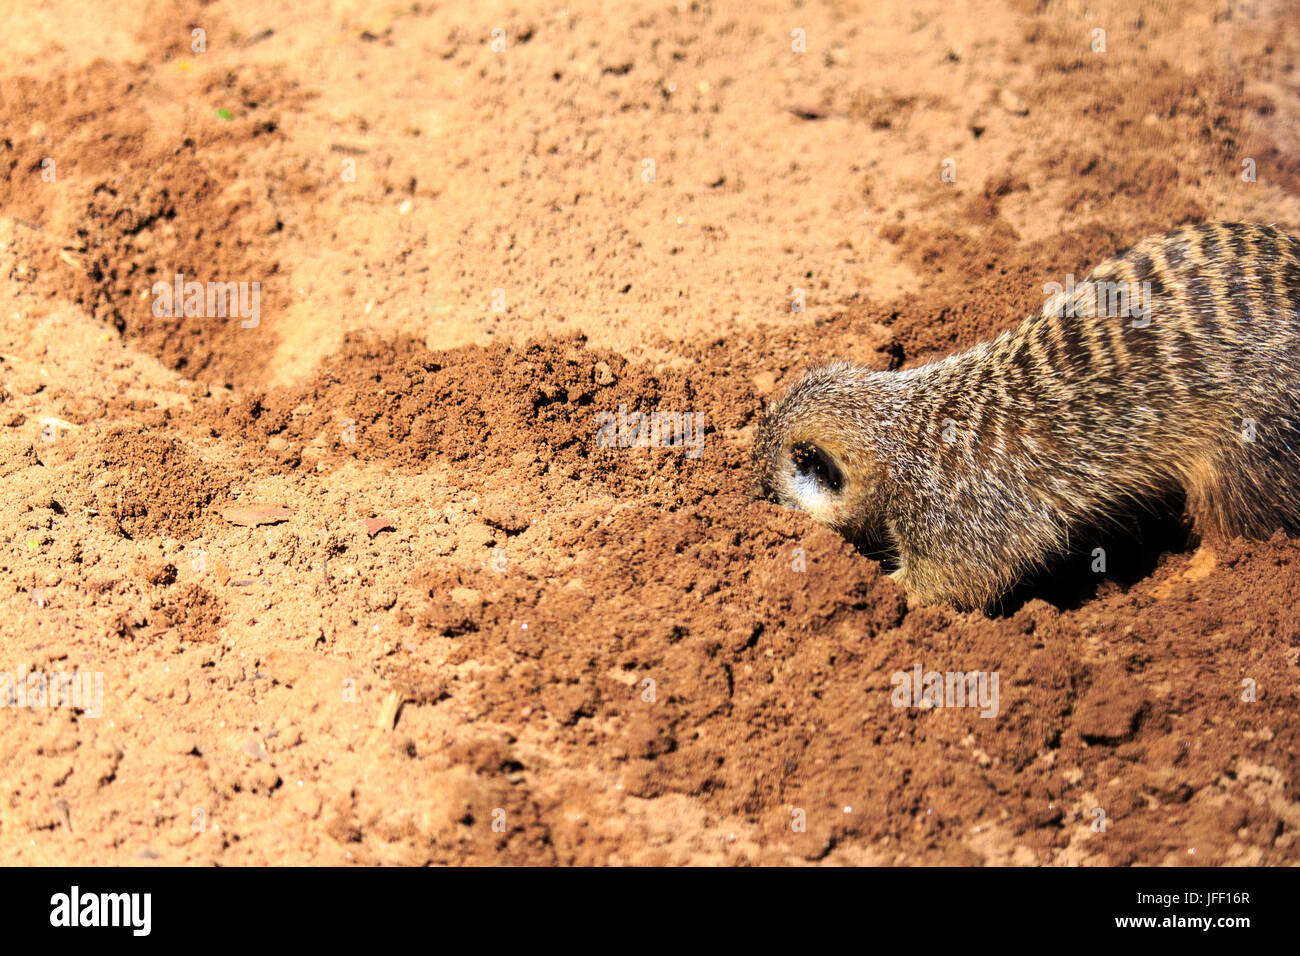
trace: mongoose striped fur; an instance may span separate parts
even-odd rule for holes
[[[807,512],[855,541],[880,540],[899,562],[894,576],[920,601],[986,609],[1028,573],[1067,551],[1072,529],[1120,521],[1156,500],[1180,493],[1201,537],[1267,537],[1277,530],[1300,532],[1300,242],[1273,226],[1210,222],[1152,237],[1099,266],[1078,286],[1063,289],[1014,329],[961,353],[917,368],[887,373],[840,361],[811,369],[767,411],[754,445],[755,494]]]

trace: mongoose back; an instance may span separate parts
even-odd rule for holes
[[[1184,492],[1188,512],[1201,535],[1267,537],[1276,530],[1300,531],[1300,242],[1273,226],[1210,222],[1152,237],[1099,266],[1078,286],[1063,289],[1016,327],[997,338],[923,367],[887,373],[840,361],[810,369],[764,416],[754,445],[755,493],[806,512],[853,540],[881,538],[898,559],[897,579],[922,602],[948,602],[964,608],[987,608],[1029,572],[1068,550],[1070,532],[1090,523],[1117,521],[1158,497]]]

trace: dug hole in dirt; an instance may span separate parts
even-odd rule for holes
[[[761,407],[819,357],[906,368],[1008,329],[1042,301],[1042,283],[1087,270],[1152,233],[1220,217],[1300,226],[1300,33],[1294,5],[1064,3],[1048,2],[715,3],[297,4],[123,0],[10,8],[0,87],[0,595],[0,668],[25,694],[0,720],[0,828],[8,864],[1282,864],[1299,862],[1300,542],[1283,537],[1198,546],[1173,515],[1114,543],[1108,573],[1094,573],[1090,547],[991,615],[912,605],[875,562],[804,515],[749,501],[749,449]],[[895,675],[916,669],[999,674],[998,709],[895,707]],[[185,282],[234,284],[226,316],[185,314]],[[682,440],[639,449],[618,441],[640,413]],[[103,693],[61,707],[56,674],[98,675]],[[159,305],[178,275],[183,295]]]

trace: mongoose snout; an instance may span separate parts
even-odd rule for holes
[[[921,601],[986,608],[1026,575],[1067,550],[1070,532],[1090,523],[1119,522],[1154,499],[1180,492],[1201,535],[1266,537],[1275,531],[1300,532],[1300,242],[1273,226],[1210,222],[1148,239],[1097,267],[1081,284],[1062,288],[1017,327],[992,340],[923,367],[885,373],[840,360],[808,370],[768,411],[758,429],[753,454],[755,493],[804,512],[855,541],[880,540],[897,556],[896,578]]]

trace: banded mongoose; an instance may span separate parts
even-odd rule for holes
[[[755,494],[806,512],[855,541],[881,540],[899,562],[894,575],[919,601],[987,609],[1028,573],[1067,551],[1072,529],[1121,520],[1156,499],[1180,493],[1201,537],[1261,536],[1300,530],[1300,242],[1273,226],[1210,222],[1148,239],[1099,266],[1074,289],[1063,289],[1014,329],[956,355],[919,367],[889,373],[838,360],[807,371],[763,417],[754,445]]]

